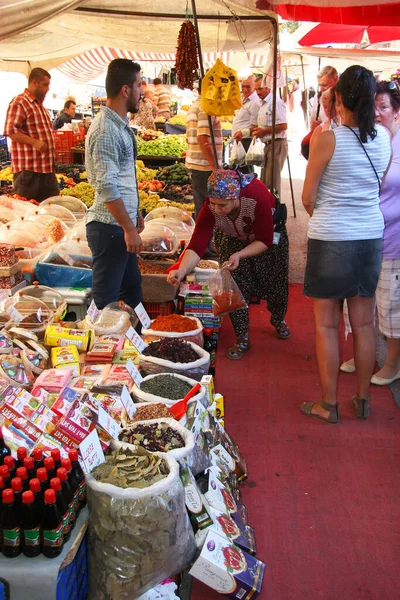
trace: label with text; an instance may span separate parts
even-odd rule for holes
[[[124,385],[122,390],[121,397],[121,401],[126,411],[129,418],[129,419],[133,419],[133,417],[136,412],[136,407],[128,390],[126,386],[127,385]]]
[[[140,353],[142,353],[144,349],[145,349],[147,345],[145,343],[139,335],[131,325],[127,331],[125,335],[138,351]]]
[[[142,303],[140,303],[136,306],[135,310],[136,314],[145,330],[150,328],[151,321],[149,316],[147,312]]]
[[[112,438],[117,440],[120,432],[120,426],[107,412],[103,407],[99,406],[98,413],[98,423]]]
[[[86,473],[90,473],[93,469],[104,462],[105,462],[105,458],[98,435],[96,430],[94,429],[81,443],[79,446],[80,451],[84,465],[84,469]]]

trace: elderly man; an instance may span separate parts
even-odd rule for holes
[[[242,142],[246,151],[248,150],[252,139],[250,129],[252,127],[257,125],[257,117],[261,102],[255,90],[255,76],[252,75],[245,80],[241,82],[242,96],[242,108],[238,110],[235,114],[232,126],[232,134],[235,140]]]
[[[337,70],[331,66],[324,66],[319,72],[317,77],[318,79],[319,93],[314,96],[313,105],[311,115],[311,131],[314,131],[321,123],[325,123],[328,117],[326,116],[325,112],[320,104],[320,98],[321,94],[337,84],[339,78]]]

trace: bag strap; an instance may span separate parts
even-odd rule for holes
[[[381,186],[381,181],[372,161],[368,153],[365,148],[363,143],[360,138],[357,134],[352,128],[347,125],[343,126],[347,128],[355,135],[364,151],[373,169],[375,174],[378,181],[379,192],[380,194]]]

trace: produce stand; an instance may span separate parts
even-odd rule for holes
[[[164,166],[169,166],[177,162],[185,163],[185,157],[169,156],[149,156],[143,155],[145,156],[138,156],[137,159],[143,161],[145,165],[149,167]]]

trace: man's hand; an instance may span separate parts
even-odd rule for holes
[[[311,123],[311,131],[314,131],[322,122],[323,121],[317,120],[313,120]]]
[[[228,261],[226,262],[224,266],[225,266],[231,271],[233,271],[238,268],[240,260],[240,256],[239,253],[235,253],[230,256],[230,257]]]
[[[46,143],[40,140],[35,140],[35,142],[34,146],[37,151],[41,153],[43,153],[47,151],[48,149],[48,147]]]
[[[243,138],[243,134],[241,130],[240,130],[236,132],[233,137],[234,137],[234,139],[238,142],[240,142]]]
[[[144,219],[141,213],[139,213],[138,216],[138,221],[137,230],[139,234],[143,232],[144,228]]]
[[[261,138],[262,137],[266,134],[265,131],[265,129],[260,127],[256,127],[252,129],[252,133],[253,137]]]
[[[167,282],[175,287],[179,285],[186,275],[186,274],[185,270],[181,269],[177,269],[172,271],[168,274],[167,281]]]
[[[138,254],[142,251],[142,241],[136,228],[132,227],[124,230],[124,237],[126,245],[127,251],[131,253]]]

